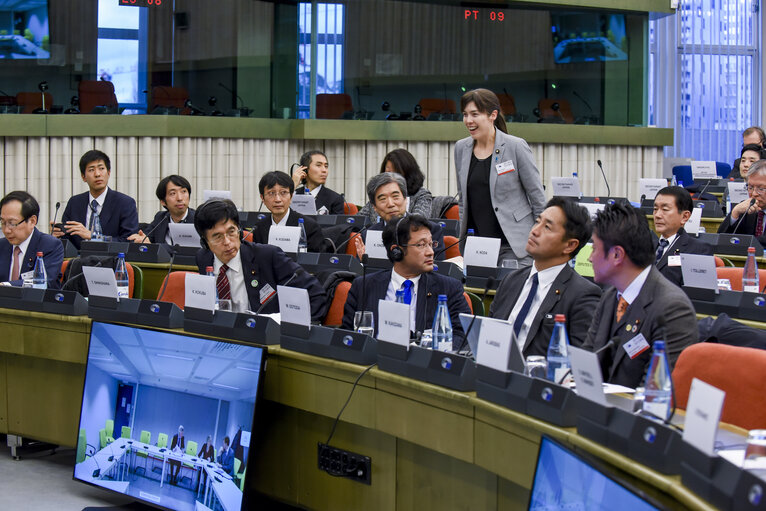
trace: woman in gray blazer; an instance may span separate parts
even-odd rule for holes
[[[507,259],[516,259],[520,266],[529,266],[532,261],[525,250],[526,241],[536,218],[544,209],[545,199],[540,174],[534,162],[531,150],[524,140],[507,134],[507,128],[497,96],[487,89],[476,89],[468,92],[460,99],[464,125],[468,128],[470,136],[457,142],[455,148],[455,155],[461,224],[461,250],[464,246],[467,229],[474,229],[476,236],[501,238],[501,245],[498,263]]]

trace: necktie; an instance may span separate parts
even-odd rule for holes
[[[217,288],[218,298],[224,300],[231,300],[231,292],[229,280],[226,273],[229,268],[227,265],[223,264],[220,269],[217,278],[216,286]]]
[[[13,262],[11,276],[11,281],[19,280],[20,276],[20,263],[19,259],[20,259],[21,250],[19,246],[15,246],[14,251]]]
[[[625,313],[628,306],[628,302],[623,298],[625,297],[620,296],[617,306],[616,313],[616,318],[617,322],[620,322]]]
[[[659,244],[656,253],[656,257],[655,264],[659,263],[661,259],[665,249],[669,244],[668,240],[663,238],[659,239]]]
[[[95,199],[91,201],[90,205],[91,211],[91,215],[89,225],[89,230],[92,231],[93,229],[95,216],[98,215],[98,203],[96,199]]]
[[[756,226],[755,235],[758,237],[762,236],[764,232],[764,218],[765,212],[761,210],[758,214],[757,224]]]
[[[414,283],[408,279],[404,281],[401,288],[404,292],[404,303],[410,306],[412,299],[412,290]]]
[[[531,287],[527,298],[518,314],[514,323],[514,332],[517,337],[525,320],[529,312],[532,303],[536,295],[538,287],[538,273],[535,273],[532,279]]]

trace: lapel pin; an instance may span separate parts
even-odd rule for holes
[[[637,331],[637,326],[634,324],[631,329],[632,333],[636,333]]]
[[[560,290],[558,289],[556,289],[555,292],[556,295],[559,295],[560,294]]]
[[[630,332],[631,330],[631,325],[626,325],[626,328],[625,328],[627,332]]]
[[[256,279],[252,279],[254,280],[251,280],[251,286],[255,288],[256,287],[258,286],[258,281]]]
[[[499,149],[495,149],[495,153],[498,154],[500,153]]]

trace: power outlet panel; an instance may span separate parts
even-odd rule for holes
[[[330,446],[322,443],[318,443],[318,468],[332,475],[340,477],[345,477],[371,486],[371,458],[366,456]]]

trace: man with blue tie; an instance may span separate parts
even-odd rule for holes
[[[41,232],[36,227],[40,208],[35,198],[25,191],[12,191],[0,201],[0,224],[5,238],[0,240],[0,282],[6,285],[22,286],[24,274],[33,271],[36,261],[36,254],[42,251],[44,259],[49,288],[60,288],[60,270],[64,256],[64,250],[61,242],[52,236]]]
[[[135,200],[128,196],[107,188],[111,170],[110,158],[100,150],[90,150],[81,157],[79,164],[82,180],[89,186],[89,191],[74,196],[69,200],[62,216],[63,230],[54,227],[53,236],[68,238],[79,251],[81,240],[90,240],[93,232],[96,218],[100,220],[102,235],[111,237],[113,241],[128,241],[129,236],[138,231],[138,218]]]

